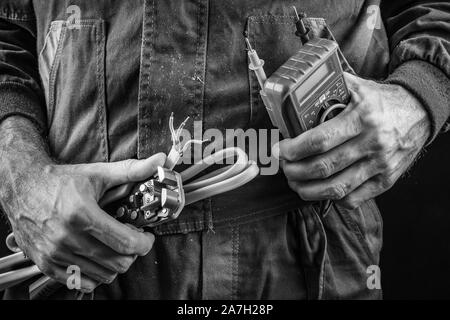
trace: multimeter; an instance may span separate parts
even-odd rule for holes
[[[333,117],[349,103],[350,95],[344,80],[342,67],[339,56],[339,46],[335,41],[322,38],[309,39],[307,35],[308,31],[304,26],[297,14],[297,34],[301,35],[303,45],[299,51],[282,65],[267,79],[263,69],[264,61],[259,58],[256,51],[252,49],[250,42],[246,39],[250,63],[249,68],[255,72],[261,88],[260,95],[272,121],[273,125],[279,129],[284,138],[290,138],[295,137],[308,130]]]

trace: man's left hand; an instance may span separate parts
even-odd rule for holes
[[[273,148],[274,155],[279,157],[283,169],[293,190],[297,192],[301,198],[307,201],[332,200],[345,207],[352,209],[359,207],[362,203],[379,195],[391,188],[394,184],[411,165],[422,149],[430,134],[430,123],[426,112],[421,104],[410,92],[398,85],[382,84],[345,74],[346,83],[351,93],[351,101],[347,108],[336,117],[292,139],[283,140]]]

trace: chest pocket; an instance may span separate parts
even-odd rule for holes
[[[295,35],[295,21],[293,16],[268,15],[262,16],[252,16],[248,18],[246,32],[250,41],[259,55],[259,57],[265,61],[264,69],[268,77],[300,49],[302,45],[300,38]],[[249,70],[250,103],[251,107],[251,116],[250,121],[252,127],[263,127],[270,123],[267,112],[264,107],[259,95],[260,88],[255,73]],[[306,18],[304,21],[306,27],[310,29],[310,37],[315,38],[319,37],[334,40],[334,37],[324,18]],[[341,61],[344,71],[353,73],[353,69],[342,54],[340,54]]]
[[[87,162],[108,161],[108,152],[105,97],[105,24],[103,20],[80,20],[77,25],[69,25],[64,21],[54,21],[50,27],[42,50],[39,56],[39,67],[46,98],[48,119],[49,137],[49,144],[53,156],[62,161],[72,163]]]

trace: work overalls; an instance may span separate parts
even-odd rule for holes
[[[187,116],[202,124],[202,129],[271,128],[270,121],[258,93],[258,84],[248,65],[243,34],[246,33],[265,64],[268,76],[302,46],[295,34],[292,5],[308,14],[307,25],[314,36],[330,38],[331,29],[350,65],[359,75],[382,79],[388,73],[389,51],[387,38],[382,22],[379,28],[368,29],[366,21],[372,13],[366,9],[378,1],[320,1],[216,0],[74,1],[33,0],[42,91],[45,96],[49,146],[53,156],[62,162],[77,163],[114,161],[135,157],[144,158],[158,152],[168,152],[171,144],[167,121],[172,111],[180,122]],[[95,292],[95,298],[160,299],[268,299],[381,298],[381,291],[371,277],[378,264],[382,241],[382,218],[373,200],[356,210],[347,210],[334,204],[324,212],[319,203],[304,202],[289,188],[281,170],[277,175],[260,177],[243,188],[195,204],[185,209],[178,220],[154,229],[156,240],[153,250],[145,257],[139,258],[126,274],[120,275],[113,284],[100,286]],[[66,11],[71,4],[80,8],[80,29],[67,23],[73,11]],[[74,293],[62,287],[53,298],[72,298]]]

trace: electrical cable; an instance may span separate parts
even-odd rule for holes
[[[181,211],[185,206],[210,197],[227,192],[240,187],[254,179],[259,173],[259,169],[257,165],[254,161],[249,161],[247,154],[241,148],[227,148],[216,152],[206,157],[180,173],[182,184],[182,190],[180,196],[180,205],[177,211]],[[206,141],[194,140],[189,140],[183,145],[180,140],[183,128],[187,124],[187,118],[176,131],[173,126],[173,113],[169,120],[169,126],[173,145],[165,162],[164,168],[171,170],[175,167],[189,146],[196,144],[202,144]],[[0,274],[0,291],[16,285],[41,273],[36,265],[30,267],[24,268]],[[55,286],[55,281],[45,275],[31,285],[29,289],[30,297],[40,297],[53,290]],[[0,259],[0,271],[12,268],[22,263],[30,261],[21,251],[10,256]],[[221,168],[196,179],[193,179],[208,168],[215,164],[227,163],[233,160],[233,164]],[[19,250],[17,244],[15,244],[14,235],[10,234],[7,239],[11,250],[15,251]],[[116,193],[115,196],[109,196],[107,201],[101,201],[103,206],[117,199],[114,199],[121,193]],[[77,298],[82,299],[84,294],[80,294]],[[129,190],[129,188],[121,188],[124,190]]]
[[[31,266],[27,267],[16,270],[10,271],[0,274],[0,292],[10,287],[14,286],[23,282],[35,276],[40,274],[41,272],[35,264]]]

